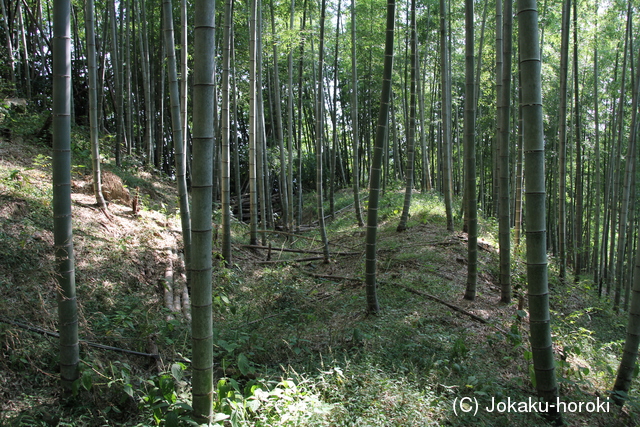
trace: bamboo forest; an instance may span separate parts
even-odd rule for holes
[[[640,426],[640,245],[640,193],[637,151],[640,73],[640,3],[632,0],[147,0],[0,0],[0,426],[472,426]]]

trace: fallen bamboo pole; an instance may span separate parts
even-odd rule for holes
[[[87,345],[91,347],[128,354],[152,358],[156,360],[160,359],[160,355],[135,351],[96,343],[80,339],[79,342]],[[59,338],[59,333],[57,332],[50,331],[34,326],[14,321],[8,319],[0,318],[0,322],[19,327],[28,331],[56,338]],[[167,359],[175,362],[190,363],[190,361],[185,359],[176,359],[171,358]]]

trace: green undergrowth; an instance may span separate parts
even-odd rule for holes
[[[222,426],[543,426],[549,423],[539,414],[519,411],[488,412],[495,403],[535,401],[528,333],[527,305],[516,306],[526,287],[524,259],[519,251],[513,261],[515,296],[513,304],[499,305],[494,224],[481,219],[478,297],[473,303],[462,300],[466,277],[466,235],[447,232],[442,198],[436,193],[414,193],[407,232],[396,232],[404,196],[402,189],[389,186],[380,203],[378,239],[378,288],[381,310],[379,316],[367,315],[364,284],[364,230],[356,224],[351,190],[336,192],[336,216],[326,219],[332,257],[328,265],[322,262],[319,232],[313,227],[315,195],[305,195],[307,231],[296,236],[271,231],[263,237],[271,250],[247,248],[248,226],[233,221],[233,265],[226,270],[217,257],[213,275],[214,356],[214,424]],[[78,298],[81,336],[85,341],[145,353],[159,353],[161,360],[81,344],[81,371],[72,397],[61,397],[57,385],[57,339],[0,321],[0,425],[22,426],[191,425],[189,320],[163,306],[163,288],[167,250],[180,249],[176,194],[169,184],[138,165],[120,169],[107,165],[130,188],[139,188],[144,195],[142,212],[135,217],[128,206],[112,205],[117,228],[81,199],[74,206]],[[4,157],[0,165],[0,312],[3,318],[55,332],[56,316],[49,167],[46,155],[17,158]],[[560,286],[551,267],[551,295],[554,348],[563,402],[590,402],[608,398],[624,339],[625,317],[599,307],[605,306],[587,280]],[[565,413],[569,425],[633,425],[638,414],[635,382],[630,401],[623,413],[611,405],[609,413]],[[483,324],[435,300],[446,302],[489,321]],[[367,192],[360,194],[365,214]],[[219,252],[219,242],[214,236],[214,251]],[[301,252],[280,252],[281,247]]]

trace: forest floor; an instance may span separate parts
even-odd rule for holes
[[[497,229],[490,218],[480,222],[478,297],[472,302],[463,300],[466,278],[466,234],[446,231],[443,202],[436,193],[414,194],[407,232],[396,232],[404,195],[400,188],[387,188],[380,209],[378,264],[380,315],[372,316],[365,313],[364,262],[365,229],[357,226],[349,190],[337,194],[335,217],[327,222],[332,259],[327,265],[320,258],[321,246],[313,209],[305,209],[305,232],[293,235],[271,231],[263,235],[265,249],[248,247],[248,226],[236,220],[233,224],[233,266],[227,270],[216,261],[214,273],[215,412],[219,425],[398,426],[456,425],[517,426],[549,425],[541,415],[513,405],[490,412],[494,402],[517,403],[536,399],[532,382],[523,254],[515,249],[513,267],[514,303],[499,303]],[[51,168],[48,146],[16,139],[0,142],[0,425],[100,425],[186,425],[189,418],[189,322],[180,264],[180,225],[174,183],[140,167],[105,167],[121,199],[111,201],[108,215],[95,208],[86,166],[86,149],[74,148],[73,221],[82,363],[76,398],[62,398],[58,390],[57,363],[55,267],[53,254]],[[572,426],[638,425],[638,388],[634,382],[630,402],[622,410],[614,405],[593,406],[606,400],[615,375],[624,338],[626,316],[612,313],[587,280],[560,286],[551,263],[550,280],[554,346],[562,401],[566,403],[565,422]],[[125,188],[138,194],[139,213],[132,210]]]

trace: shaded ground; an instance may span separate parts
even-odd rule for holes
[[[528,413],[454,413],[455,403],[464,398],[476,399],[481,408],[509,398],[523,402],[535,394],[529,376],[531,363],[527,335],[526,298],[520,312],[517,305],[524,285],[522,257],[516,256],[513,264],[515,296],[513,304],[501,305],[497,281],[497,253],[490,221],[483,224],[479,255],[478,299],[473,302],[462,300],[466,279],[466,235],[446,232],[441,198],[434,194],[415,194],[408,231],[395,232],[403,193],[393,190],[384,196],[380,217],[378,260],[380,316],[365,315],[364,268],[364,229],[356,227],[353,212],[347,208],[328,224],[333,259],[326,265],[320,260],[296,261],[317,256],[320,238],[312,225],[302,237],[273,232],[264,237],[270,250],[246,247],[248,227],[233,223],[234,265],[229,269],[214,269],[214,330],[216,377],[236,381],[240,395],[253,383],[285,390],[277,399],[262,399],[256,410],[244,408],[242,425],[420,426],[429,425],[547,425],[542,417]],[[62,407],[57,392],[57,340],[0,321],[0,424],[33,425],[68,423],[63,425],[155,425],[154,414],[161,420],[182,401],[188,402],[188,385],[174,376],[175,400],[153,410],[152,394],[174,361],[189,358],[189,326],[183,314],[168,309],[165,276],[171,265],[180,284],[180,226],[175,210],[176,194],[171,183],[141,170],[135,173],[113,170],[130,189],[138,187],[142,208],[136,216],[129,205],[113,201],[109,207],[111,219],[95,208],[93,196],[85,193],[91,178],[81,174],[74,175],[73,206],[80,330],[84,340],[144,353],[160,353],[162,360],[82,346],[83,406]],[[0,141],[0,311],[2,318],[56,331],[56,313],[49,163],[40,146]],[[602,305],[584,283],[560,289],[551,278],[555,341],[563,399],[580,403],[606,398],[616,366],[626,319],[597,308]],[[567,414],[568,425],[636,425],[633,405],[631,416],[613,407],[608,414]],[[406,288],[438,298],[489,322],[484,323]],[[229,402],[218,389],[216,411],[228,411]],[[352,197],[345,191],[338,195],[337,208],[348,207]],[[247,395],[233,397],[249,408]],[[280,252],[279,247],[302,252]],[[297,386],[282,385],[287,378]],[[173,295],[180,298],[179,285]]]

